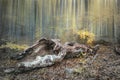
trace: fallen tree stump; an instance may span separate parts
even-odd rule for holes
[[[12,69],[14,68],[4,70],[5,73],[18,72],[22,72],[23,70],[27,71],[25,70],[31,70],[37,68],[50,66],[58,62],[60,62],[65,58],[69,58],[78,57],[83,53],[94,54],[92,55],[96,54],[96,52],[99,48],[99,46],[98,45],[92,48],[86,45],[77,43],[75,42],[67,42],[64,44],[61,43],[59,39],[52,39],[50,40],[48,39],[43,38],[39,40],[34,44],[25,50],[21,53],[18,54],[11,57],[11,59],[16,60],[20,60],[22,61],[17,64],[16,68]]]

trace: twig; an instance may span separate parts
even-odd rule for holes
[[[91,60],[89,64],[91,65],[97,57],[99,55],[97,54],[93,57],[92,62]]]

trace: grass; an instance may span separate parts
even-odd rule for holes
[[[23,50],[27,48],[28,46],[24,44],[22,44],[22,45],[9,42],[7,42],[6,45],[1,45],[0,48],[8,48],[18,50]]]

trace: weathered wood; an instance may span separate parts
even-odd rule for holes
[[[22,67],[23,69],[24,67],[26,71],[27,69],[25,68],[32,69],[40,67],[45,67],[50,66],[58,62],[61,62],[64,58],[68,58],[79,57],[81,53],[95,54],[96,52],[99,48],[98,48],[99,46],[98,45],[93,48],[90,47],[86,45],[77,43],[75,42],[67,42],[63,45],[64,44],[61,44],[59,39],[52,39],[50,40],[48,39],[43,38],[39,40],[34,44],[22,52],[23,53],[17,54],[18,55],[12,57],[11,59],[16,59],[18,60],[24,58],[30,58],[26,56],[30,56],[36,54],[38,55],[34,56],[36,57],[30,60],[28,59],[21,62],[17,64],[18,69],[17,70]],[[47,54],[43,56],[41,56],[42,52],[45,52],[46,50]],[[9,71],[11,71],[10,69]]]

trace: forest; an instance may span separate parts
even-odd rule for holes
[[[0,0],[0,80],[120,80],[120,22],[120,0]]]

